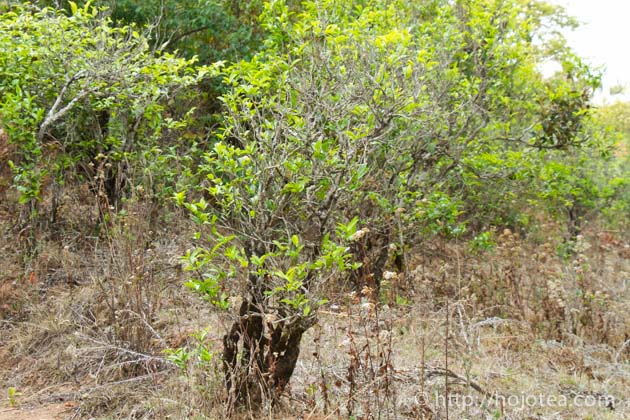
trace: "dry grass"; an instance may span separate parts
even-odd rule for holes
[[[10,217],[3,219],[2,230],[3,270],[0,277],[0,303],[3,319],[0,331],[0,377],[3,389],[20,389],[22,403],[27,404],[51,400],[77,400],[81,402],[76,411],[79,416],[120,413],[120,418],[141,418],[139,413],[156,413],[152,407],[146,408],[148,399],[174,370],[173,364],[164,357],[163,350],[184,344],[190,332],[198,330],[197,315],[207,313],[206,306],[182,289],[182,274],[177,260],[186,247],[177,233],[166,230],[154,233],[146,216],[148,203],[130,202],[124,215],[112,215],[111,223],[101,225],[99,234],[95,233],[97,218],[92,204],[73,199],[72,192],[68,192],[68,202],[62,205],[64,218],[48,231],[38,232],[34,242],[17,242],[22,230]],[[163,225],[164,229],[182,229],[180,225]],[[68,230],[76,232],[72,236],[64,234]],[[15,214],[5,208],[8,216]]]
[[[476,256],[463,244],[434,242],[432,246],[411,252],[409,271],[391,279],[380,295],[369,299],[336,290],[318,325],[307,333],[290,390],[280,406],[263,413],[236,413],[241,418],[327,419],[346,418],[447,418],[444,398],[449,395],[448,418],[577,419],[624,419],[630,416],[628,385],[630,378],[630,239],[617,232],[605,232],[593,227],[568,251],[557,228],[551,224],[527,239],[507,230],[498,234],[496,249]],[[226,320],[182,287],[183,275],[177,262],[187,246],[192,229],[181,215],[174,213],[169,222],[150,220],[151,204],[136,199],[126,204],[127,214],[110,215],[110,221],[96,232],[97,204],[81,199],[81,189],[65,192],[62,208],[63,219],[36,234],[35,242],[24,241],[22,228],[14,223],[15,208],[2,207],[0,251],[4,262],[0,266],[0,389],[17,388],[21,405],[75,401],[70,407],[73,418],[221,418],[225,416],[220,369],[221,338]],[[567,401],[567,406],[520,403],[524,397],[543,396]],[[188,360],[165,356],[164,349],[181,349]],[[596,402],[593,407],[577,407],[576,401]],[[198,357],[204,350],[214,354],[208,361]]]
[[[347,418],[349,379],[348,374],[354,351],[350,335],[361,336],[363,343],[378,341],[363,325],[380,322],[379,336],[390,340],[387,350],[392,352],[391,395],[379,394],[375,382],[365,383],[356,394],[357,405],[363,406],[356,418],[446,418],[446,385],[451,399],[449,418],[574,419],[626,419],[630,414],[628,383],[630,377],[628,339],[630,332],[630,291],[626,288],[630,275],[630,260],[625,258],[626,244],[619,241],[614,251],[596,234],[582,239],[583,252],[577,252],[568,263],[548,251],[544,265],[537,261],[549,246],[532,247],[507,231],[494,253],[452,263],[463,251],[454,246],[438,262],[436,257],[423,258],[407,280],[417,289],[413,305],[381,309],[380,318],[361,312],[360,304],[342,306],[338,311],[325,313],[318,328],[305,341],[309,343],[319,336],[317,351],[311,345],[303,353],[299,373],[293,383],[294,394],[303,396],[303,410],[333,413],[332,418]],[[490,283],[494,289],[485,291],[483,300],[469,290],[476,283]],[[373,349],[360,356],[378,362],[380,354]],[[593,298],[576,297],[576,284]],[[378,403],[389,403],[388,409],[375,416]],[[558,279],[556,288],[542,286],[550,279]],[[437,295],[436,290],[448,289],[454,295]]]

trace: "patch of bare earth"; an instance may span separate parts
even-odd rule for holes
[[[60,420],[72,417],[72,414],[68,411],[72,409],[73,405],[68,406],[67,404],[49,404],[36,407],[20,407],[0,409],[0,420]]]

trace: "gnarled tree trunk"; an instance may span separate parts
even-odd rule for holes
[[[267,319],[261,305],[257,303],[255,297],[241,303],[238,318],[233,324],[230,330],[223,338],[224,349],[223,360],[229,407],[246,406],[252,409],[259,408],[265,400],[274,404],[285,389],[292,375],[298,359],[301,339],[305,331],[316,323],[315,316],[302,317],[296,316],[285,318],[280,314],[280,320],[272,321]]]

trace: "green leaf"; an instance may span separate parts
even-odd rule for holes
[[[183,205],[185,199],[186,191],[182,191],[177,193],[176,193],[173,198],[177,205]]]
[[[68,1],[69,7],[70,5],[72,16],[77,15],[78,11],[78,7],[76,3],[72,1]]]

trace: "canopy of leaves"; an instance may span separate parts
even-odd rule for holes
[[[15,162],[16,181],[24,202],[38,198],[41,181],[47,172],[59,177],[69,168],[81,168],[88,176],[96,176],[95,168],[89,165],[98,154],[102,155],[101,163],[126,161],[135,153],[151,155],[152,148],[157,147],[164,130],[177,128],[176,113],[168,107],[168,102],[194,85],[207,73],[207,69],[196,70],[192,67],[193,61],[179,58],[167,53],[159,54],[152,52],[147,39],[133,27],[113,27],[110,20],[101,17],[95,8],[88,6],[81,9],[74,6],[71,16],[48,9],[41,10],[17,6],[0,16],[0,119],[11,141],[19,147],[20,162]]]
[[[144,1],[122,0],[96,0],[91,2],[81,1],[73,2],[80,8],[87,3],[105,10],[116,26],[135,25],[139,28],[150,27],[150,41],[155,49],[160,49],[172,52],[177,51],[182,55],[189,58],[196,56],[203,63],[209,64],[219,60],[237,60],[253,55],[262,41],[263,35],[257,21],[263,2],[259,0],[243,2],[227,0],[152,0]],[[60,9],[72,14],[72,1],[61,0],[40,0],[36,4]]]

